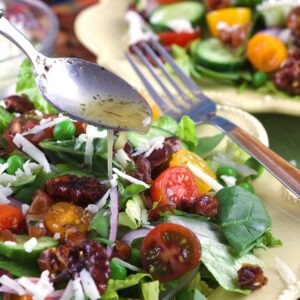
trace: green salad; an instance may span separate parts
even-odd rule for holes
[[[20,69],[17,86],[17,95],[7,97],[0,109],[1,146],[0,177],[0,289],[1,297],[13,295],[14,299],[69,299],[143,299],[147,300],[164,299],[205,299],[218,288],[246,295],[267,284],[267,274],[263,274],[263,263],[255,254],[255,249],[281,245],[281,241],[272,236],[271,229],[272,223],[262,201],[255,193],[251,180],[260,176],[263,169],[258,163],[230,141],[225,151],[215,149],[223,139],[223,134],[198,138],[194,122],[187,115],[178,122],[167,116],[157,117],[146,136],[133,132],[114,132],[112,146],[109,140],[110,132],[73,120],[66,116],[58,113],[41,98],[35,86],[33,71],[26,60]]]

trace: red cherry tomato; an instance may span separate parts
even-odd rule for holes
[[[180,225],[169,223],[163,223],[151,230],[144,239],[141,245],[141,261],[144,269],[152,275],[154,279],[158,280],[161,282],[165,282],[177,279],[195,267],[200,261],[202,250],[199,240],[193,232],[185,227]]]
[[[179,201],[183,199],[193,199],[199,196],[199,193],[196,181],[191,171],[185,167],[179,166],[174,166],[176,167],[171,167],[166,170],[159,176],[155,180],[152,185],[150,190],[151,196],[153,202],[159,202],[160,205],[175,204]]]
[[[179,33],[175,32],[162,32],[158,33],[159,37],[159,40],[162,44],[167,45],[177,44],[179,46],[184,47],[190,43],[191,41],[200,37],[200,32],[199,30],[195,30],[195,31],[191,33],[187,32],[183,32]]]
[[[0,204],[0,232],[8,228],[17,229],[22,229],[23,227],[24,222],[24,218],[23,214],[21,210],[11,205],[5,204]]]

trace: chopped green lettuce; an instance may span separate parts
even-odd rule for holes
[[[142,284],[142,295],[143,293],[144,300],[158,300],[159,298],[159,281],[153,281],[151,282],[147,282]]]
[[[0,132],[1,134],[5,131],[7,127],[11,122],[13,119],[13,115],[7,111],[4,107],[0,106]]]
[[[187,287],[191,289],[198,289],[204,296],[208,296],[210,294],[215,290],[211,288],[210,288],[206,282],[201,279],[201,276],[199,271],[196,276],[194,278],[188,285]]]
[[[178,125],[177,121],[172,118],[172,117],[166,115],[164,116],[160,116],[153,122],[153,126],[155,126],[159,128],[163,129],[172,133],[175,135],[176,131],[177,131]]]
[[[204,156],[214,149],[223,139],[225,135],[226,134],[217,134],[217,135],[206,137],[200,138],[196,138],[196,145],[192,145],[190,149],[193,152],[200,156]]]
[[[185,142],[189,142],[193,144],[196,144],[196,135],[195,122],[188,116],[183,116],[180,121],[178,125],[178,127],[176,131],[176,135],[183,141]]]
[[[93,218],[89,225],[88,229],[89,231],[94,230],[102,237],[106,239],[110,238],[109,237],[110,229],[110,218],[111,214],[106,214],[107,209],[105,208],[103,208],[99,210]]]

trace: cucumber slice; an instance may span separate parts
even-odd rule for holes
[[[195,63],[214,70],[219,71],[224,71],[229,72],[229,71],[241,69],[244,65],[247,59],[243,56],[238,56],[234,55],[230,49],[226,47],[217,39],[213,38],[210,38],[205,40],[198,42],[200,43],[196,46],[195,57]]]
[[[160,136],[162,136],[166,138],[169,137],[174,136],[174,134],[166,130],[153,126],[152,126],[146,135],[139,134],[130,130],[127,134],[127,138],[134,148],[141,147],[142,147],[148,144],[148,140],[149,141],[154,138]]]
[[[185,1],[183,2],[179,2],[160,6],[151,12],[150,17],[150,22],[155,32],[164,31],[171,31],[167,24],[169,22],[175,20],[185,20],[190,22],[193,26],[197,25],[204,14],[205,10],[204,5],[201,3],[193,1]]]
[[[16,238],[18,242],[16,245],[5,245],[1,240],[0,243],[0,254],[13,259],[16,260],[21,261],[32,262],[36,263],[37,260],[39,256],[40,252],[47,248],[52,247],[57,247],[59,243],[57,240],[55,240],[51,237],[46,236],[38,238],[37,239],[38,243],[37,243],[36,247],[34,247],[30,253],[26,252],[24,248],[24,243],[28,241],[29,237],[26,235],[16,235]]]

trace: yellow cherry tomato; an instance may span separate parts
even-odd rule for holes
[[[254,67],[259,70],[265,72],[271,72],[277,69],[286,58],[287,56],[287,51],[286,47],[283,42],[282,42],[277,38],[273,36],[266,34],[257,34],[250,39],[248,43],[247,50],[247,55],[249,60]]]
[[[152,110],[153,117],[153,121],[155,121],[158,117],[160,114],[160,110],[158,106],[157,107],[156,103],[151,100],[148,95],[146,95],[143,91],[139,91],[139,92],[145,99],[149,104]]]
[[[233,8],[226,8],[213,11],[210,12],[206,14],[206,18],[209,29],[211,33],[215,38],[219,35],[219,31],[218,26],[219,22],[223,22],[227,24],[228,26],[239,25],[244,25],[251,22],[252,16],[251,9],[247,8],[240,7],[237,7]]]
[[[203,158],[192,152],[184,149],[181,149],[177,152],[176,152],[170,163],[170,167],[175,166],[180,166],[187,167],[187,163],[189,162],[204,172],[211,177],[216,180],[216,176],[207,163]],[[212,188],[204,182],[204,181],[199,178],[195,176],[195,177],[199,192],[201,194],[207,193]]]

